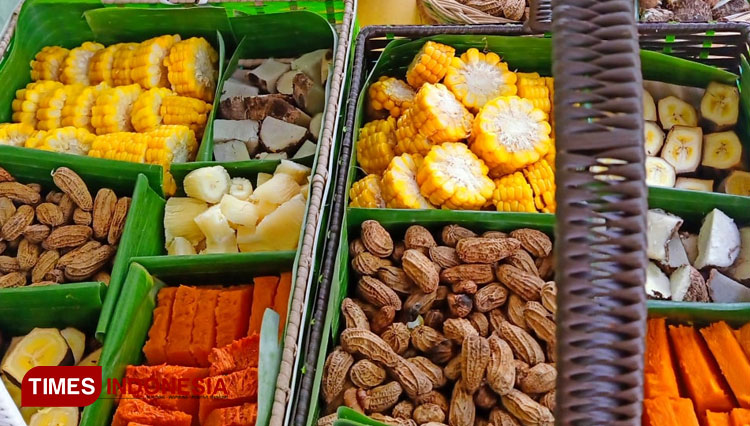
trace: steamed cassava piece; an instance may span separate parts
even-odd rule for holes
[[[552,242],[546,234],[532,229],[519,229],[510,233],[488,232],[481,236],[461,226],[448,224],[436,235],[420,225],[410,226],[403,235],[389,232],[376,220],[362,222],[360,236],[350,244],[351,266],[357,274],[351,285],[356,289],[341,304],[342,321],[345,325],[339,345],[328,355],[324,367],[321,392],[326,404],[318,424],[331,424],[338,406],[347,406],[386,424],[409,425],[432,423],[468,425],[505,418],[508,423],[545,424],[553,422],[556,373],[555,360],[554,284],[551,270],[540,266],[552,253]]]

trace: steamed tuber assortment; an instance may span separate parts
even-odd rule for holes
[[[310,168],[288,160],[282,160],[272,175],[258,174],[255,185],[247,178],[237,177],[232,178],[222,166],[205,167],[194,170],[185,176],[182,184],[186,197],[172,197],[167,200],[164,218],[165,240],[169,255],[178,255],[296,250],[304,218],[309,186]]]
[[[655,23],[668,22],[706,22],[718,20],[736,20],[740,21],[744,20],[742,15],[750,10],[750,4],[745,0],[638,0],[640,11],[639,17],[641,22]]]
[[[62,329],[50,328],[35,328],[25,335],[12,337],[7,347],[0,346],[0,354],[4,354],[0,365],[2,382],[26,422],[30,426],[77,426],[79,421],[79,409],[67,407],[26,407],[21,405],[21,388],[24,377],[28,371],[37,366],[97,366],[101,352],[98,342],[94,339],[88,339],[82,331],[72,327]]]
[[[672,187],[680,189],[709,192],[715,191],[735,195],[750,196],[750,174],[743,169],[743,149],[742,142],[735,130],[740,112],[738,87],[712,81],[706,88],[698,106],[672,95],[656,100],[645,88],[643,93],[644,113],[644,133],[646,160],[647,184],[651,186]]]
[[[239,66],[224,83],[217,119],[214,123],[214,156],[217,161],[226,162],[260,159],[268,160],[306,157],[315,154],[326,99],[325,90],[331,58],[331,50],[320,49],[295,58],[272,58],[257,60],[239,60]]]
[[[647,214],[647,252],[650,262],[647,269],[646,292],[649,298],[696,302],[750,302],[750,289],[747,285],[750,281],[750,227],[738,228],[734,221],[720,210],[714,208],[704,219],[699,228],[691,229],[687,226],[683,227],[683,220],[677,216],[658,209],[650,209]]]

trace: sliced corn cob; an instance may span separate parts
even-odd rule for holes
[[[104,49],[98,50],[93,56],[89,62],[89,67],[88,74],[90,85],[96,85],[100,83],[105,83],[109,85],[113,85],[113,80],[112,76],[114,59],[115,54],[120,48],[122,43],[109,46]]]
[[[218,73],[218,54],[204,38],[195,38],[195,37],[175,43],[164,61],[168,69],[168,78],[172,88],[177,94],[201,99],[207,102],[212,102],[214,95]]]
[[[537,212],[535,207],[533,189],[524,176],[522,172],[515,172],[495,180],[495,188],[492,198],[493,203],[498,211],[513,212]]]
[[[162,104],[165,98],[175,95],[168,88],[152,88],[141,93],[133,104],[131,115],[131,123],[136,132],[144,132],[152,130],[162,124],[163,118],[161,112]]]
[[[90,81],[88,75],[89,65],[92,58],[97,51],[104,49],[102,44],[91,42],[84,42],[81,46],[71,50],[64,62],[60,77],[60,81],[66,84],[78,84],[89,85]]]
[[[148,146],[145,134],[129,132],[118,132],[97,136],[94,141],[88,155],[92,157],[138,163],[144,163]]]
[[[113,86],[123,86],[132,84],[133,80],[131,76],[132,66],[132,58],[140,43],[122,43],[114,52],[113,56],[111,76]]]
[[[23,146],[26,148],[36,148],[42,144],[44,137],[46,137],[46,131],[35,131],[26,141]]]
[[[534,194],[534,203],[537,210],[546,213],[555,213],[556,208],[555,193],[556,188],[555,183],[555,178],[553,170],[546,160],[543,159],[526,167],[522,172],[526,178],[532,189]]]
[[[66,85],[56,89],[42,99],[39,104],[36,114],[37,121],[37,128],[41,130],[51,130],[60,127],[61,121],[62,111],[66,101],[68,94],[82,90],[83,85]]]
[[[193,159],[197,150],[197,142],[194,132],[186,126],[178,125],[167,125],[158,127],[154,130],[143,134],[148,146],[145,156],[145,163],[162,165],[166,171],[171,163],[181,163],[189,161]]]
[[[20,147],[24,145],[26,142],[36,131],[33,126],[27,123],[4,123],[0,125],[0,145],[7,145]]]
[[[445,143],[441,145],[433,146],[418,170],[416,178],[422,195],[428,198],[431,204],[447,209],[462,210],[468,210],[481,209],[492,197],[495,186],[493,182],[487,175],[488,167],[472,153],[464,143]]]
[[[543,158],[549,165],[553,172],[555,171],[556,152],[554,139],[552,139],[551,142],[550,146],[550,150],[548,152]],[[554,132],[554,127],[553,130]]]
[[[168,96],[163,99],[160,110],[160,114],[163,118],[163,124],[168,125],[184,125],[193,130],[199,139],[202,135],[212,106],[202,100],[183,96]]]
[[[119,132],[132,131],[131,115],[133,104],[137,99],[141,92],[140,86],[136,84],[123,86],[106,89],[97,97],[96,103],[91,110],[91,123],[94,128],[97,135]]]
[[[483,159],[490,169],[490,177],[497,178],[521,169],[535,162],[548,153],[551,145],[551,140],[549,136],[551,128],[547,121],[547,114],[533,106],[532,102],[515,96],[497,98],[487,103],[478,114],[474,122],[473,137],[470,148],[479,158]]]
[[[396,155],[405,154],[418,154],[423,156],[427,154],[432,146],[430,140],[419,132],[418,128],[413,125],[413,120],[411,119],[412,113],[412,109],[407,109],[397,121],[397,127],[395,133],[397,143],[395,149]]]
[[[31,77],[32,81],[49,80],[55,81],[59,80],[62,67],[65,59],[69,53],[68,49],[58,46],[46,46],[40,51],[31,62]]]
[[[422,165],[423,157],[416,154],[403,154],[393,158],[383,175],[381,182],[381,188],[382,194],[388,208],[419,209],[432,209],[434,208],[425,197],[421,194],[419,186],[416,180],[416,175],[418,168]]]
[[[445,142],[455,142],[467,138],[470,134],[474,117],[443,84],[425,84],[417,93],[414,103],[409,109],[412,126],[429,139],[434,144],[439,144]]]
[[[93,142],[96,138],[96,136],[84,128],[66,127],[56,129],[46,132],[43,139],[34,146],[34,148],[49,151],[79,155],[87,155],[91,148]]]
[[[46,80],[29,83],[24,89],[16,90],[16,98],[12,102],[12,121],[20,123],[27,123],[35,127],[37,123],[36,113],[40,102],[47,97],[58,88],[63,85],[56,81]]]
[[[131,71],[130,76],[134,83],[138,83],[145,89],[157,87],[169,87],[169,82],[167,76],[167,69],[163,62],[173,45],[181,40],[180,35],[163,35],[145,41],[141,43],[134,53],[131,62]]]
[[[392,117],[397,118],[410,106],[413,101],[415,94],[414,90],[407,84],[403,81],[392,77],[383,76],[376,82],[371,85],[368,91],[370,105],[373,111],[387,110]]]
[[[353,184],[349,192],[350,199],[351,199],[349,207],[372,208],[385,208],[386,204],[381,191],[380,175],[370,174]]]
[[[70,126],[84,128],[94,133],[94,128],[91,123],[92,109],[97,99],[101,92],[108,88],[107,83],[101,83],[96,86],[71,85],[65,88],[69,91],[66,97],[65,104],[62,110],[60,124],[62,126]]]
[[[360,167],[368,174],[374,174],[381,175],[394,156],[394,149],[396,144],[395,127],[395,120],[392,116],[385,120],[376,120],[368,123],[360,129],[360,135],[357,144],[357,160]]]
[[[497,54],[491,52],[485,55],[475,48],[471,48],[460,57],[454,57],[444,79],[444,84],[466,107],[474,111],[478,111],[487,102],[499,96],[509,96],[516,95],[517,91],[515,73],[509,70],[507,64],[503,62]]]
[[[437,83],[444,77],[455,53],[455,49],[453,47],[431,41],[427,41],[414,58],[407,69],[406,76],[407,81],[413,88],[418,89],[425,83]]]
[[[522,98],[530,100],[535,107],[538,108],[547,113],[551,112],[551,90],[548,85],[548,80],[551,81],[551,77],[541,77],[536,73],[531,74],[521,74],[518,79],[518,96]]]

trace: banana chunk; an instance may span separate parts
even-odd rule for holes
[[[662,158],[658,157],[647,157],[645,162],[646,174],[646,182],[648,186],[674,187],[676,179],[676,175],[674,167]]]
[[[674,96],[669,96],[658,101],[658,110],[659,116],[663,129],[668,130],[676,125],[694,127],[698,125],[698,117],[695,108],[690,104]]]
[[[727,194],[745,196],[750,196],[750,173],[743,171],[735,170],[730,173],[721,183],[718,190]]]
[[[676,179],[675,188],[688,190],[708,192],[713,192],[714,180],[708,179],[703,179],[680,177]]]
[[[657,156],[661,150],[664,143],[665,136],[664,132],[655,121],[646,121],[644,124],[644,142],[646,155],[651,156]]]
[[[702,117],[712,123],[716,129],[726,129],[735,125],[738,121],[739,109],[739,92],[737,87],[715,82],[711,82],[707,88],[701,101],[700,109]]]
[[[704,166],[722,170],[731,169],[740,165],[742,157],[742,145],[737,135],[733,130],[723,132],[708,134],[704,136],[703,158],[701,164]]]
[[[668,134],[661,153],[661,157],[673,166],[677,174],[695,172],[701,161],[703,142],[703,135],[701,127],[689,127],[678,125],[674,125]]]
[[[657,114],[656,105],[653,97],[648,91],[644,89],[643,92],[643,106],[644,120],[656,122],[657,118]]]

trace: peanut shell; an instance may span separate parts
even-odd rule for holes
[[[500,265],[497,269],[497,277],[499,281],[511,291],[517,294],[526,301],[531,300],[539,300],[541,296],[541,289],[544,284],[543,279],[510,265]]]
[[[8,172],[4,168],[0,167],[0,182],[11,182],[15,181],[15,178]]]
[[[351,257],[353,258],[362,253],[366,251],[366,249],[361,239],[357,238],[350,242],[349,246],[349,250],[350,256]]]
[[[342,302],[341,307],[342,313],[344,317],[346,325],[346,328],[362,328],[368,330],[371,328],[364,312],[360,307],[349,298],[345,298]]]
[[[30,271],[36,264],[41,251],[39,245],[31,243],[27,239],[22,239],[17,250],[17,256],[20,271]]]
[[[411,419],[414,408],[414,404],[407,400],[403,400],[395,405],[392,411],[392,416],[396,418],[407,419]]]
[[[477,311],[482,312],[488,312],[501,306],[506,302],[508,295],[508,290],[500,284],[492,283],[478,290],[474,297],[474,305]]]
[[[455,248],[446,246],[433,246],[435,247],[430,247],[428,252],[431,260],[441,268],[448,268],[456,266],[462,263],[457,254]]]
[[[19,263],[17,258],[9,256],[0,256],[0,273],[7,274],[7,273],[16,272],[20,269]]]
[[[556,312],[556,300],[557,292],[556,285],[554,281],[550,281],[545,283],[542,288],[541,293],[541,301],[543,306],[554,315]]]
[[[336,347],[328,356],[324,365],[323,375],[321,385],[321,391],[326,403],[331,403],[344,389],[344,385],[350,368],[354,362],[354,358],[340,347]]]
[[[479,408],[485,410],[490,410],[498,404],[498,399],[495,393],[485,384],[480,386],[477,392],[475,393],[474,398],[475,405]]]
[[[489,421],[493,426],[522,426],[514,417],[504,410],[499,407],[496,407],[491,410],[490,414]]]
[[[552,243],[549,237],[544,233],[535,229],[523,228],[511,232],[510,237],[518,240],[523,248],[536,257],[546,257],[552,252]]]
[[[111,246],[104,245],[73,260],[66,266],[64,271],[66,279],[73,281],[82,281],[89,278],[106,264],[113,255],[115,251]]]
[[[366,359],[364,359],[354,363],[349,370],[349,375],[350,379],[355,386],[365,389],[368,389],[380,385],[386,379],[386,371],[376,364]]]
[[[385,306],[391,306],[398,310],[402,309],[402,304],[400,299],[396,293],[389,287],[379,280],[369,276],[362,276],[358,281],[357,287],[356,289],[357,293],[362,299],[378,308]]]
[[[375,220],[366,220],[361,225],[361,239],[364,246],[369,252],[378,257],[383,258],[390,256],[393,251],[393,241],[389,233]]]
[[[426,255],[431,247],[438,246],[431,233],[425,227],[418,225],[413,225],[406,229],[404,240],[405,249],[416,249]]]
[[[443,325],[443,332],[445,337],[459,343],[463,342],[466,336],[478,336],[478,333],[467,319],[461,318],[450,318],[445,321]]]
[[[61,209],[55,204],[46,202],[39,204],[36,208],[36,217],[39,222],[44,225],[48,225],[52,227],[58,226],[63,224],[63,219],[64,219]]]
[[[66,167],[60,167],[52,173],[53,180],[56,186],[64,193],[69,196],[74,203],[80,208],[85,211],[91,211],[93,208],[93,201],[90,193],[84,181],[73,171]]]
[[[435,390],[419,396],[415,400],[416,404],[434,404],[441,408],[446,413],[449,409],[449,404],[445,396],[441,393]]]
[[[402,267],[405,273],[412,281],[419,288],[425,293],[431,293],[437,290],[440,281],[439,268],[428,258],[418,250],[412,249],[407,249],[402,258]]]
[[[34,224],[26,227],[23,232],[23,237],[30,242],[35,244],[39,244],[45,240],[49,235],[51,231],[47,225],[38,224]]]
[[[355,257],[352,261],[352,268],[361,275],[375,275],[381,267],[390,266],[391,264],[389,260],[379,258],[371,253],[366,251]]]
[[[60,256],[57,250],[47,250],[41,254],[31,272],[31,280],[33,283],[43,281],[46,275],[53,270]]]
[[[492,266],[487,264],[463,264],[457,266],[445,269],[440,272],[440,280],[442,283],[451,284],[457,283],[461,281],[468,280],[474,281],[477,284],[486,284],[492,282],[495,278],[492,270]]]
[[[460,318],[464,318],[470,314],[474,306],[474,303],[471,297],[465,294],[449,294],[447,298],[448,307],[450,312],[452,316]]]
[[[414,399],[418,396],[431,391],[433,387],[432,383],[427,375],[415,365],[397,355],[396,363],[392,370],[394,376],[402,386],[404,390],[410,398]]]
[[[521,360],[532,366],[544,361],[545,357],[544,353],[540,345],[534,338],[521,328],[511,324],[509,322],[505,322],[500,325],[498,332],[499,336],[509,344],[516,358]]]
[[[459,258],[465,263],[470,263],[491,264],[499,261],[509,256],[520,247],[520,242],[512,238],[500,239],[473,237],[475,238],[465,238],[458,242],[456,246],[456,251]]]
[[[423,404],[416,407],[413,412],[413,418],[417,423],[421,425],[432,422],[441,423],[445,420],[445,413],[438,405],[434,404]]]
[[[530,331],[525,319],[524,313],[526,305],[526,302],[517,295],[515,294],[511,294],[508,299],[508,302],[506,308],[507,317],[510,322],[526,331]]]
[[[408,359],[408,361],[415,365],[418,368],[429,378],[433,385],[433,388],[440,388],[446,384],[446,379],[444,374],[442,368],[423,356],[417,356]]]
[[[554,278],[554,273],[555,269],[554,266],[554,257],[551,253],[550,255],[543,258],[538,258],[535,262],[538,272],[538,276],[544,280],[550,280]]]
[[[56,265],[63,268],[69,264],[74,260],[102,246],[100,242],[94,241],[90,241],[66,253],[60,257]]]
[[[488,385],[499,395],[503,395],[509,392],[515,386],[516,372],[513,353],[511,348],[506,341],[503,340],[494,333],[488,340],[490,351],[490,360],[487,366],[486,376]]]
[[[461,359],[462,365],[461,376],[463,385],[468,392],[472,393],[476,392],[481,385],[485,375],[485,371],[490,359],[490,350],[488,340],[477,335],[467,335],[463,340],[461,352]]]
[[[527,302],[524,311],[524,316],[526,323],[535,334],[542,340],[553,346],[556,344],[556,323],[551,319],[551,315],[539,302]]]
[[[377,335],[368,330],[358,329],[345,329],[340,336],[343,349],[350,353],[354,353],[359,354],[372,361],[383,365],[390,368],[395,367],[400,357],[396,354],[390,346]]]
[[[381,337],[397,354],[401,355],[409,348],[410,332],[406,324],[399,322],[389,324],[382,333]]]
[[[63,223],[68,224],[72,223],[74,213],[76,206],[72,199],[65,193],[61,198],[61,199],[58,205],[63,215]]]
[[[368,390],[358,390],[358,396],[362,407],[367,413],[378,412],[383,412],[393,407],[398,401],[403,391],[401,386],[397,381],[392,381],[386,384],[380,385]]]
[[[6,197],[13,201],[23,204],[35,205],[40,202],[41,198],[38,192],[26,185],[16,182],[0,182],[0,197]]]
[[[476,408],[474,403],[472,394],[465,390],[466,389],[461,380],[458,380],[453,389],[450,406],[449,417],[449,424],[452,426],[474,426],[476,412]]]
[[[2,227],[9,218],[13,216],[16,210],[15,204],[7,197],[0,197],[0,227]]]
[[[374,314],[371,321],[371,329],[374,333],[379,334],[383,332],[389,326],[393,323],[397,312],[395,308],[390,305],[380,307]]]
[[[437,292],[424,293],[416,289],[404,302],[404,313],[408,315],[411,321],[419,315],[423,315],[431,309],[437,298]]]
[[[403,270],[402,268],[395,266],[383,266],[377,272],[377,278],[398,293],[407,295],[414,291],[414,287],[413,283]]]
[[[463,280],[465,281],[460,281],[451,285],[451,290],[455,293],[462,293],[472,295],[476,294],[478,287],[474,281],[468,280]]]
[[[118,243],[123,233],[126,223],[127,216],[131,202],[131,198],[127,197],[122,197],[116,202],[107,236],[107,241],[110,245],[114,245]]]
[[[527,394],[536,394],[549,392],[555,388],[557,374],[554,366],[544,363],[539,363],[529,369],[525,377],[521,379],[520,390]]]
[[[21,205],[9,219],[4,224],[1,229],[2,238],[7,241],[11,241],[17,239],[29,225],[33,222],[34,216],[34,208],[28,205]]]
[[[442,230],[441,234],[441,238],[444,244],[450,247],[456,247],[457,244],[461,239],[466,238],[475,237],[476,233],[466,228],[462,227],[458,225],[446,225]]]
[[[523,423],[528,424],[538,424],[554,422],[554,416],[548,409],[535,401],[527,395],[520,391],[513,389],[507,394],[501,396],[502,403],[508,412]]]
[[[423,325],[415,328],[411,331],[411,344],[420,351],[426,353],[445,339],[445,336],[436,330],[428,326]]]
[[[533,258],[529,254],[528,252],[522,249],[518,249],[503,261],[510,265],[520,269],[526,272],[535,276],[539,276],[539,272]]]
[[[115,206],[117,202],[117,197],[111,189],[103,188],[98,191],[94,200],[92,216],[92,226],[94,238],[100,240],[107,238],[115,210]]]
[[[25,286],[27,282],[26,278],[26,274],[21,272],[11,272],[0,277],[0,289],[5,288],[20,287]]]
[[[73,223],[76,225],[90,226],[92,222],[92,214],[79,208],[76,208],[73,213]]]
[[[45,240],[42,244],[43,248],[47,250],[73,247],[77,247],[88,241],[92,235],[92,230],[90,227],[81,225],[67,225],[61,227],[55,228]]]

